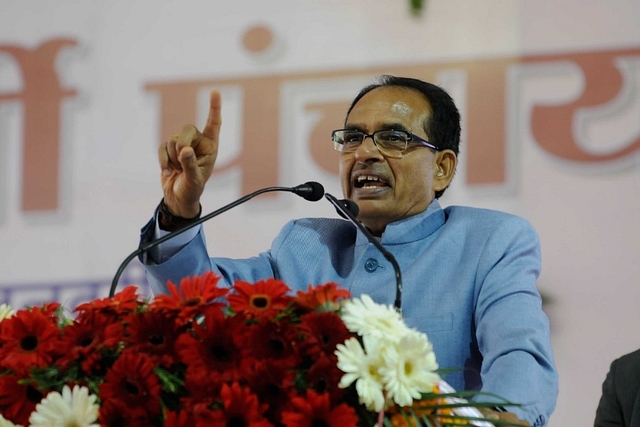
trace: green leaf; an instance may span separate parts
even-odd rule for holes
[[[410,8],[412,15],[417,16],[419,16],[424,7],[424,0],[410,0]]]
[[[154,372],[160,380],[161,385],[162,389],[168,393],[175,394],[179,394],[183,393],[184,389],[184,382],[182,369],[177,373],[170,372],[165,369],[160,367],[155,367]]]
[[[33,368],[30,372],[31,376],[36,383],[39,390],[61,390],[63,386],[71,379],[64,375],[59,367],[54,365],[41,368]]]

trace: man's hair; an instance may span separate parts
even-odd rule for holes
[[[460,124],[460,114],[451,96],[443,89],[436,85],[412,78],[382,75],[377,83],[370,85],[362,89],[352,102],[346,115],[345,122],[354,107],[364,95],[377,88],[391,86],[413,89],[421,93],[431,105],[433,112],[423,125],[424,129],[429,141],[440,149],[450,149],[458,156],[461,129]],[[445,191],[436,191],[435,197],[439,198]]]

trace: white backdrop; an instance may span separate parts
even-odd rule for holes
[[[255,160],[239,165],[238,158],[263,142],[246,132],[265,133],[265,143],[278,161],[275,178],[279,185],[295,185],[312,179],[323,183],[329,192],[340,195],[337,177],[309,150],[312,131],[322,118],[308,106],[348,100],[376,75],[389,70],[424,72],[449,89],[462,110],[465,125],[460,169],[452,187],[442,199],[443,205],[463,204],[509,211],[529,219],[539,231],[543,247],[543,272],[538,285],[547,298],[545,308],[552,322],[553,345],[560,376],[560,398],[550,426],[591,426],[608,364],[616,357],[640,347],[637,326],[640,322],[640,223],[640,0],[557,0],[552,2],[529,0],[428,0],[421,18],[411,17],[407,1],[325,0],[155,1],[3,0],[0,9],[0,296],[15,306],[55,298],[70,308],[84,299],[105,295],[117,266],[137,245],[139,228],[147,221],[161,196],[155,149],[163,137],[168,94],[153,87],[197,82],[193,108],[197,125],[206,117],[207,91],[217,83],[223,92],[223,134],[219,165],[228,167],[212,179],[202,200],[205,213],[242,196],[250,185],[255,190],[273,167]],[[205,225],[212,255],[249,256],[265,249],[284,222],[299,216],[336,216],[327,202],[312,203],[287,195],[254,200]],[[598,108],[574,109],[569,129],[585,158],[557,155],[548,146],[568,147],[571,138],[554,133],[552,124],[532,122],[534,105],[561,106],[592,92],[596,98],[616,83],[609,73],[588,81],[582,71],[597,68],[604,58],[610,54],[623,79],[613,95],[593,102]],[[472,149],[475,141],[485,149],[505,147],[504,177],[488,185],[471,176],[471,170],[482,172],[482,154]],[[484,60],[481,70],[499,69],[504,59],[510,64],[496,81],[504,83],[504,95],[474,85],[475,68],[467,63]],[[279,96],[263,98],[271,115],[257,116],[242,99],[257,87],[271,89]],[[502,139],[486,138],[495,126],[474,126],[484,106],[499,106]],[[55,73],[33,66],[47,61],[45,54],[28,56],[46,42],[68,38],[72,45],[59,49],[51,62]],[[52,97],[60,118],[46,127],[30,107]],[[57,78],[67,94],[56,99],[33,81]],[[58,157],[41,156],[39,164],[30,163],[27,147],[41,150],[56,143]],[[29,182],[50,169],[59,172],[58,182],[40,187]],[[139,266],[133,265],[124,280],[143,284]],[[22,200],[37,203],[52,194],[56,197],[44,207],[27,207]],[[277,129],[277,140],[269,139],[264,117]],[[37,142],[27,137],[32,129],[43,131]],[[582,69],[573,60],[575,54],[587,58]],[[327,135],[326,154],[332,155]],[[269,33],[272,42],[258,36]]]

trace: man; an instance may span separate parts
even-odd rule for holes
[[[640,426],[640,350],[627,354],[615,360],[611,364],[610,369],[602,386],[602,395],[596,413],[594,427],[633,427]]]
[[[380,83],[364,88],[351,104],[343,128],[332,133],[334,146],[340,153],[340,176],[344,196],[359,205],[359,219],[396,258],[402,270],[404,281],[403,314],[408,324],[428,334],[441,367],[460,369],[445,378],[456,389],[489,391],[526,406],[512,410],[515,414],[494,412],[495,419],[517,420],[517,416],[535,426],[544,426],[556,403],[557,379],[549,341],[548,321],[542,310],[536,282],[540,267],[539,240],[533,228],[523,219],[500,212],[461,207],[441,208],[437,200],[450,183],[456,170],[461,118],[450,96],[437,86],[414,79],[385,76]],[[212,269],[228,284],[239,279],[251,282],[269,277],[280,278],[295,290],[311,284],[339,282],[355,296],[366,293],[379,303],[391,304],[395,298],[394,269],[351,223],[338,219],[303,219],[287,223],[267,252],[246,260],[209,259],[201,231],[196,229],[182,240],[149,255],[144,261],[153,290],[166,292],[165,282]],[[221,119],[219,93],[212,91],[209,117],[202,132],[189,125],[159,148],[164,200],[157,212],[158,221],[151,221],[143,231],[144,241],[196,219],[200,212],[199,200],[216,160]]]

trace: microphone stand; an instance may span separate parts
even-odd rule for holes
[[[396,285],[396,295],[394,303],[395,309],[400,313],[402,313],[401,303],[403,286],[402,283],[401,270],[394,256],[380,244],[380,243],[362,223],[360,222],[349,208],[349,204],[354,204],[357,208],[357,204],[349,200],[339,200],[329,193],[325,193],[324,197],[331,202],[338,211],[340,213],[357,227],[366,237],[383,255],[392,265],[395,271]]]
[[[136,257],[154,247],[203,223],[208,220],[225,212],[261,194],[269,192],[280,191],[292,192],[308,200],[313,201],[319,200],[324,192],[323,188],[319,183],[313,182],[309,182],[295,187],[269,187],[260,189],[241,198],[188,224],[183,228],[173,231],[166,235],[156,240],[142,244],[123,261],[119,267],[111,283],[109,295],[110,299],[114,296],[118,281],[126,266]]]

